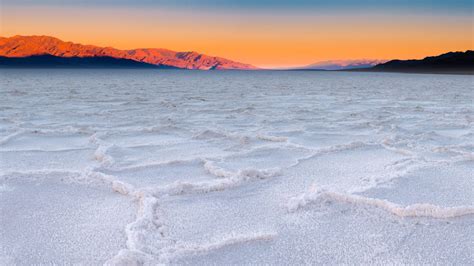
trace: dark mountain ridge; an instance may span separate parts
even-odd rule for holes
[[[474,51],[470,50],[463,52],[450,52],[436,56],[432,56],[419,60],[392,60],[385,63],[379,64],[371,68],[363,69],[362,71],[396,72],[419,73],[443,73],[466,74],[474,74]]]
[[[170,66],[159,66],[127,59],[122,59],[104,56],[92,57],[61,57],[49,55],[36,55],[38,56],[18,57],[8,57],[0,56],[0,68],[143,68],[178,69]]]

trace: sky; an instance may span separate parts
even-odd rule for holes
[[[294,0],[290,1],[270,0],[170,0],[0,0],[0,35],[6,37],[17,35],[49,35],[67,41],[126,49],[141,48],[164,48],[180,51],[193,51],[227,58],[263,67],[290,67],[306,65],[320,61],[354,59],[402,59],[421,58],[446,52],[474,49],[474,19],[473,12],[474,0],[401,0],[397,1],[381,0],[335,1],[311,0]]]

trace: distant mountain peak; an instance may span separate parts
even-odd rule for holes
[[[337,70],[350,69],[365,68],[372,67],[378,64],[387,62],[389,60],[377,59],[354,59],[350,60],[332,60],[322,61],[302,67],[297,69],[310,69],[331,70]]]
[[[109,47],[102,47],[91,45],[86,45],[70,42],[66,42],[54,37],[41,35],[23,36],[18,35],[11,37],[0,37],[0,57],[21,58],[34,56],[49,55],[57,57],[69,58],[76,57],[82,58],[93,57],[109,57],[117,59],[125,59],[160,66],[187,69],[199,69],[203,70],[216,69],[222,70],[227,69],[253,70],[258,68],[249,64],[242,63],[219,57],[211,56],[192,51],[186,52],[178,52],[166,49],[158,48],[144,48],[128,50],[122,50]]]

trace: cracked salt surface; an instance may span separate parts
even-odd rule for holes
[[[472,76],[363,73],[265,72],[197,72],[141,70],[4,70],[0,82],[0,197],[0,264],[123,264],[212,264],[401,264],[473,264],[474,222],[473,182],[474,120]]]

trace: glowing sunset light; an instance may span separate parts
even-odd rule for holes
[[[195,1],[138,1],[137,5],[132,6],[126,1],[72,1],[67,4],[56,1],[5,1],[2,8],[1,36],[8,37],[16,35],[49,35],[66,41],[125,49],[142,48],[164,48],[180,51],[193,51],[227,58],[263,67],[286,67],[307,65],[318,61],[355,59],[420,58],[430,54],[438,54],[449,51],[473,49],[473,19],[469,12],[469,1],[462,1],[450,8],[436,1],[424,1],[432,6],[424,9],[405,1],[397,6],[380,4],[368,8],[371,1],[362,1],[361,5],[368,7],[351,10],[342,5],[332,5],[318,1],[319,5],[306,1],[298,1],[293,5],[280,2],[263,1],[269,6],[243,1],[239,8],[232,8],[237,5],[235,1],[203,1],[203,5]]]

